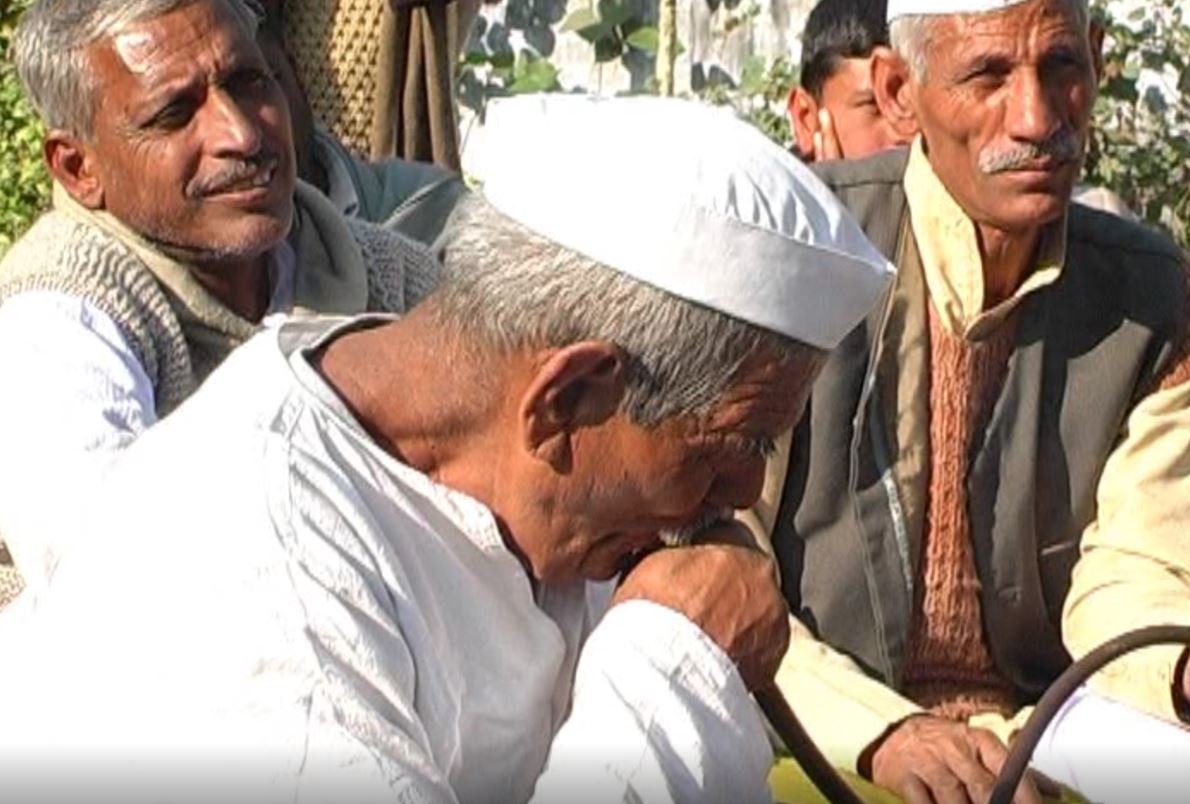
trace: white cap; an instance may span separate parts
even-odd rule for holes
[[[875,249],[828,189],[796,158],[729,112],[690,101],[649,97],[603,99],[557,94],[517,97],[494,103],[488,108],[485,138],[483,193],[498,210],[559,245],[672,294],[822,349],[832,349],[877,304],[894,274],[894,267]]]
[[[888,0],[886,15],[887,22],[891,22],[898,17],[912,15],[935,15],[981,13],[995,11],[1025,2],[1025,0]]]

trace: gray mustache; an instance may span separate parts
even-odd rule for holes
[[[197,182],[192,186],[191,195],[197,197],[220,193],[242,182],[253,179],[259,174],[272,169],[277,165],[278,159],[276,155],[271,153],[262,153],[252,157],[231,161],[214,173]]]
[[[705,531],[719,524],[730,522],[733,518],[734,512],[729,508],[705,510],[695,521],[681,528],[667,529],[661,531],[659,535],[663,544],[670,547],[691,545]]]
[[[1071,162],[1078,158],[1080,151],[1080,143],[1078,137],[1072,132],[1066,131],[1040,143],[1022,143],[997,151],[985,150],[980,154],[978,164],[980,171],[986,174],[994,174],[1018,169],[1045,159],[1049,159],[1059,163]]]

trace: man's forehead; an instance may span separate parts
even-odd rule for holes
[[[129,73],[142,78],[153,78],[184,66],[191,66],[195,54],[201,51],[233,55],[251,44],[251,38],[243,25],[223,0],[200,0],[151,19],[131,23],[112,33],[106,42],[115,58]]]
[[[860,56],[840,58],[834,70],[823,82],[822,91],[824,98],[841,102],[849,101],[854,94],[871,92],[871,68],[872,56]]]
[[[1032,0],[1028,2],[1015,4],[999,10],[983,13],[946,15],[938,18],[943,23],[935,31],[941,38],[954,39],[972,46],[980,41],[1034,39],[1040,36],[1051,36],[1067,34],[1074,37],[1084,33],[1072,6],[1078,0]]]
[[[1017,4],[998,11],[975,14],[942,15],[935,20],[926,54],[927,64],[950,65],[956,68],[988,58],[1025,62],[1042,55],[1049,48],[1076,46],[1087,39],[1085,33],[1067,0],[1036,0],[1032,2]]]
[[[824,358],[822,354],[807,350],[792,359],[784,355],[779,357],[769,354],[753,355],[741,368],[735,382],[728,388],[723,401],[711,414],[710,425],[712,430],[735,431],[752,435],[776,435],[791,426],[797,413],[791,401],[808,391]]]

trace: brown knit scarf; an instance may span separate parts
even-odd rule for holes
[[[984,634],[979,589],[972,548],[966,484],[974,445],[987,421],[1001,388],[1016,329],[1017,315],[1011,315],[983,341],[967,341],[946,331],[933,305],[929,304],[930,372],[930,475],[922,554],[913,628],[904,678],[905,691],[911,699],[943,716],[964,719],[977,712],[998,711],[1007,714],[1017,708],[1012,687],[993,664]]]

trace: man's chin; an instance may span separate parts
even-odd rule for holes
[[[988,210],[987,221],[997,229],[1007,232],[1029,232],[1058,220],[1064,215],[1070,202],[1070,192],[1057,192],[1042,191],[1001,195],[999,209]]]
[[[229,263],[258,258],[276,247],[288,235],[289,221],[267,216],[242,217],[219,225],[203,226],[199,232],[187,232],[185,238],[175,239],[171,236],[157,237],[145,234],[163,252],[182,263],[207,264]]]
[[[231,257],[248,258],[268,252],[275,247],[288,235],[292,222],[292,205],[281,210],[229,216],[222,226],[215,225],[216,235],[209,240],[212,252],[223,253]]]
[[[996,177],[995,187],[991,189],[992,197],[997,199],[1005,221],[1014,223],[1013,229],[1027,229],[1055,221],[1064,214],[1072,195],[1074,183],[1072,170],[1065,169],[1056,171],[1009,172]]]

